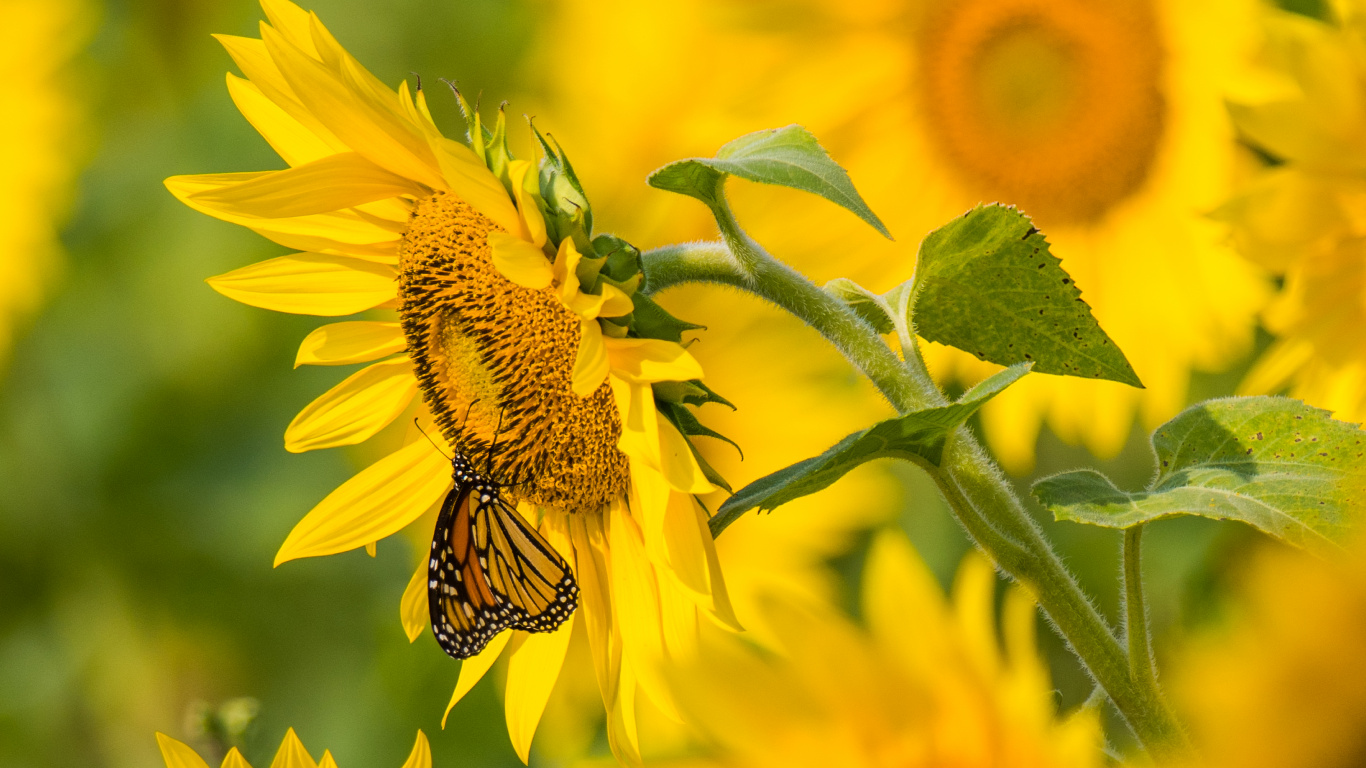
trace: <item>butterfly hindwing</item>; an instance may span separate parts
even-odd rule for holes
[[[429,563],[428,600],[433,630],[441,647],[451,656],[462,659],[479,653],[495,635],[507,628],[543,633],[558,628],[576,607],[578,591],[572,573],[562,557],[502,498],[500,486],[477,474],[462,455],[452,460],[454,485],[444,502],[437,520]]]

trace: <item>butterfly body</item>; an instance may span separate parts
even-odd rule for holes
[[[452,460],[453,487],[444,501],[436,525],[429,561],[428,600],[433,631],[444,652],[459,660],[479,653],[495,635],[507,628],[546,633],[559,627],[577,607],[578,588],[568,564],[504,498],[501,485],[479,473],[465,456],[457,453]]]

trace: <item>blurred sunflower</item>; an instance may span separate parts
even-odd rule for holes
[[[287,731],[271,764],[271,768],[336,768],[336,764],[329,751],[325,751],[321,759],[315,762],[310,755],[292,728]],[[166,768],[208,768],[207,762],[189,746],[158,732],[156,737]],[[431,768],[432,763],[430,747],[426,736],[419,730],[414,748],[401,768]],[[237,749],[234,747],[227,752],[221,764],[221,768],[252,768]]]
[[[1255,553],[1239,579],[1238,598],[1230,608],[1225,625],[1209,631],[1189,646],[1173,671],[1171,689],[1209,768],[1344,768],[1366,764],[1366,604],[1366,550],[1358,545],[1344,558],[1330,563],[1297,550],[1267,547]]]
[[[715,763],[752,768],[806,766],[1048,766],[1056,768],[1104,765],[1103,740],[1096,711],[1085,709],[1061,719],[1054,714],[1052,686],[1035,644],[1036,611],[1032,599],[1019,587],[1007,592],[998,641],[993,570],[985,560],[973,553],[961,564],[950,603],[903,535],[883,532],[873,541],[864,582],[865,634],[832,610],[803,610],[784,600],[772,600],[767,608],[780,640],[775,653],[760,652],[730,636],[708,644],[696,667],[675,668],[672,675],[683,710],[716,749]]]
[[[291,167],[280,171],[172,177],[165,184],[185,204],[301,251],[209,279],[215,290],[243,303],[279,311],[338,317],[377,308],[397,308],[398,321],[348,321],[320,327],[301,344],[297,364],[371,363],[304,408],[285,431],[286,448],[296,452],[361,443],[407,413],[415,416],[403,446],[341,485],[302,519],[282,546],[275,563],[366,547],[415,523],[451,488],[451,462],[422,437],[417,423],[432,425],[445,443],[488,464],[490,476],[516,486],[520,512],[570,565],[579,586],[582,608],[552,633],[503,632],[462,665],[452,707],[509,648],[506,711],[510,737],[523,761],[561,667],[574,624],[581,621],[588,638],[613,750],[624,760],[637,759],[634,701],[638,688],[667,713],[674,709],[660,674],[665,661],[690,654],[702,616],[736,627],[704,512],[691,497],[715,489],[680,426],[682,403],[709,399],[699,363],[675,340],[638,335],[647,310],[659,325],[676,328],[633,289],[641,282],[634,250],[611,237],[588,239],[592,216],[566,160],[548,145],[541,171],[506,154],[502,116],[491,134],[469,110],[471,146],[443,137],[430,117],[423,92],[385,86],[344,50],[315,16],[284,0],[265,0],[261,38],[218,37],[247,78],[228,75],[228,89],[241,112]],[[427,564],[425,553],[400,604],[405,629],[414,640],[429,622]]]
[[[1284,286],[1263,316],[1267,328],[1278,337],[1242,383],[1241,391],[1250,394],[1283,391],[1354,421],[1366,419],[1366,284],[1366,219],[1361,213],[1366,187],[1366,100],[1361,89],[1366,82],[1366,3],[1345,1],[1333,3],[1336,26],[1286,12],[1267,10],[1265,23],[1266,43],[1262,58],[1267,76],[1260,92],[1240,95],[1229,107],[1236,125],[1247,140],[1282,162],[1258,177],[1218,213],[1235,224],[1235,240],[1245,256],[1284,277]]]
[[[1190,369],[1219,369],[1245,352],[1265,290],[1258,273],[1226,248],[1224,228],[1202,216],[1228,196],[1237,149],[1220,101],[1254,36],[1256,2],[1243,0],[1190,4],[1173,0],[1094,3],[1077,0],[964,0],[848,2],[797,0],[752,4],[692,0],[663,7],[564,0],[541,49],[550,62],[573,52],[577,67],[541,113],[553,115],[563,139],[579,148],[610,147],[612,157],[588,181],[632,202],[634,223],[619,223],[626,236],[651,245],[710,233],[699,207],[661,195],[641,196],[629,181],[676,157],[704,155],[740,133],[799,121],[821,138],[903,244],[883,244],[856,219],[819,200],[734,184],[740,220],[765,244],[819,281],[843,275],[883,291],[910,276],[913,246],[925,233],[983,200],[1020,205],[1049,236],[1101,323],[1125,351],[1148,389],[1141,391],[1110,383],[1035,376],[983,410],[989,443],[1010,470],[1026,471],[1043,421],[1066,442],[1083,442],[1099,455],[1114,455],[1124,443],[1137,409],[1153,427],[1183,406]],[[942,377],[980,378],[989,367],[964,354],[932,347],[929,362]],[[619,118],[600,125],[573,125],[572,114],[584,102]],[[680,115],[679,94],[697,95]]]
[[[94,27],[93,10],[85,0],[8,0],[4,5],[4,23],[0,30],[0,73],[4,73],[5,87],[0,90],[0,111],[6,116],[0,131],[0,250],[4,255],[0,259],[0,360],[6,357],[17,324],[36,309],[59,266],[59,225],[69,202],[80,159],[81,127],[84,118],[79,89],[73,88],[69,69]]]

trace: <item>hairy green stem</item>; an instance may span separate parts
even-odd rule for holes
[[[1134,680],[1125,651],[1111,628],[1061,562],[1004,477],[965,426],[950,438],[939,467],[929,472],[967,532],[1005,572],[1027,585],[1037,596],[1042,608],[1148,749],[1158,757],[1184,751],[1189,747],[1174,717],[1154,691]],[[806,322],[833,343],[882,393],[901,414],[944,402],[943,394],[929,378],[914,346],[903,343],[904,362],[895,355],[874,329],[841,302],[774,258],[740,229],[719,190],[711,204],[726,243],[694,243],[655,249],[644,254],[646,281],[642,289],[651,295],[677,284],[696,282],[730,285],[770,301]]]
[[[1141,538],[1143,525],[1125,529],[1122,548],[1124,595],[1128,657],[1131,677],[1151,698],[1161,701],[1162,697],[1156,674],[1156,666],[1153,659],[1146,601],[1143,590],[1141,564]]]

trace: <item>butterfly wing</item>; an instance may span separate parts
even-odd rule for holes
[[[429,567],[428,600],[433,629],[442,650],[458,660],[478,654],[496,634],[509,627],[534,632],[555,630],[576,608],[578,590],[571,571],[561,556],[503,500],[495,488],[491,493],[476,491],[477,485],[487,488],[490,484],[478,477],[459,480],[444,501],[435,530]]]

